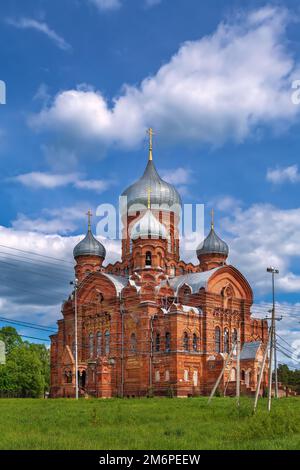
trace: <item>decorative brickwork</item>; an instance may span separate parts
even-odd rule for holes
[[[214,227],[197,252],[200,264],[185,263],[179,256],[178,215],[174,212],[148,208],[133,215],[127,213],[123,214],[126,227],[122,242],[122,261],[104,266],[105,249],[93,236],[90,230],[81,245],[74,249],[76,276],[78,280],[77,298],[78,314],[78,350],[80,394],[99,397],[161,395],[188,396],[210,393],[225,361],[240,328],[242,346],[241,377],[242,392],[252,393],[256,387],[261,358],[267,341],[267,321],[252,318],[250,310],[253,300],[252,290],[246,279],[235,267],[226,264],[228,246],[214,234]],[[62,308],[63,319],[58,321],[58,333],[51,336],[51,397],[73,397],[75,393],[74,324],[75,298],[73,292]],[[150,210],[168,234],[167,238],[153,238],[151,232],[147,238],[131,237],[132,227]],[[236,377],[236,355],[225,373],[219,389],[234,393]],[[151,184],[161,187],[153,178],[153,162],[149,160],[147,168],[151,165]],[[247,358],[248,344],[255,341],[257,346]],[[167,189],[172,197],[181,200],[170,184]],[[262,391],[267,384],[267,372],[263,381]],[[92,246],[92,251],[88,254],[88,246]],[[159,194],[156,189],[155,197],[159,199]]]

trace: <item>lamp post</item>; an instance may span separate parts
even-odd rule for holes
[[[279,270],[273,267],[268,267],[267,272],[272,274],[272,301],[273,305],[272,308],[271,325],[270,336],[271,334],[270,349],[269,372],[269,376],[268,399],[268,410],[271,410],[272,386],[272,379],[273,357],[274,353],[275,377],[275,397],[278,398],[278,390],[277,367],[277,363],[276,344],[275,307],[275,274],[279,274]]]
[[[74,318],[75,328],[74,326],[75,334],[75,397],[77,401],[79,397],[78,376],[78,323],[77,318],[78,314],[77,309],[77,296],[78,280],[77,278],[69,284],[74,285]]]

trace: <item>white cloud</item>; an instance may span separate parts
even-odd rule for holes
[[[51,40],[61,49],[66,51],[71,49],[71,45],[67,43],[63,37],[58,34],[52,29],[44,22],[41,22],[31,18],[26,18],[24,17],[17,20],[12,18],[7,18],[6,23],[19,29],[31,29],[35,30],[44,34]]]
[[[145,3],[146,7],[150,8],[154,6],[156,6],[160,4],[162,0],[145,0]]]
[[[70,280],[74,279],[74,262],[72,252],[75,245],[82,239],[84,235],[72,236],[62,236],[56,233],[50,235],[36,232],[32,230],[18,230],[0,226],[0,314],[4,316],[47,325],[55,325],[55,321],[61,317],[61,305],[71,292]],[[120,254],[120,246],[119,242],[103,240],[107,253],[106,262],[114,262]],[[9,248],[15,248],[29,252],[16,251]],[[31,335],[40,337],[42,333],[38,335],[31,331]],[[41,258],[34,254],[41,254]]]
[[[266,179],[274,184],[281,184],[287,182],[293,183],[300,182],[300,174],[298,168],[299,167],[295,164],[284,168],[268,169]]]
[[[244,210],[239,208],[234,211],[231,216],[226,217],[220,222],[220,226],[228,232],[227,241],[230,247],[230,259],[233,264],[237,265],[246,276],[254,287],[257,293],[267,293],[270,289],[270,277],[266,270],[267,266],[272,265],[279,268],[280,273],[277,279],[277,291],[289,293],[300,291],[300,273],[293,272],[295,264],[300,255],[300,209],[279,209],[269,204],[256,204]]]
[[[112,10],[116,10],[120,8],[121,6],[121,1],[119,0],[89,0],[90,2],[96,6],[99,10],[103,11]]]
[[[163,179],[169,183],[173,185],[175,185],[190,184],[192,180],[192,170],[180,167],[179,168],[166,170],[162,170],[160,173]]]
[[[92,179],[91,180],[83,178],[82,175],[76,173],[64,174],[58,174],[43,172],[32,172],[28,173],[22,174],[10,179],[11,180],[18,182],[28,187],[37,189],[38,188],[43,188],[52,189],[69,185],[73,185],[75,188],[80,189],[92,190],[98,193],[101,193],[107,190],[114,182],[108,179],[104,180]]]
[[[67,135],[77,140],[100,142],[103,146],[113,145],[132,147],[139,145],[144,138],[146,128],[155,125],[162,137],[171,140],[204,143],[217,146],[229,141],[241,142],[265,126],[276,128],[293,123],[298,116],[299,108],[291,103],[291,82],[299,70],[299,65],[286,45],[286,27],[289,21],[289,14],[284,8],[268,7],[251,13],[237,16],[229,22],[221,23],[215,32],[198,40],[184,43],[170,61],[161,67],[155,75],[145,78],[139,86],[124,85],[122,93],[114,98],[112,107],[100,92],[86,86],[59,92],[54,98],[51,105],[42,109],[38,114],[31,116],[29,123],[38,130],[49,130]]]

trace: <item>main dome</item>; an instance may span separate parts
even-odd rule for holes
[[[151,208],[163,210],[167,212],[174,212],[179,213],[182,204],[180,195],[175,188],[160,177],[156,169],[152,159],[149,159],[147,166],[142,177],[122,192],[122,196],[127,196],[127,212],[130,212],[130,209],[134,210],[133,206],[141,205],[146,209],[149,205],[149,198],[151,203]],[[126,212],[126,205],[120,209],[122,213]],[[135,211],[139,210],[137,207]]]

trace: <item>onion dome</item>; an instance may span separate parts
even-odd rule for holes
[[[151,191],[151,206],[155,209],[160,209],[166,211],[179,212],[182,203],[180,195],[175,188],[160,177],[153,162],[152,155],[152,129],[149,129],[150,140],[149,153],[149,159],[146,168],[142,177],[122,192],[122,196],[127,196],[127,211],[129,212],[131,207],[134,205],[141,205],[146,209],[148,206],[148,192]]]
[[[142,217],[133,225],[131,233],[131,240],[135,240],[139,238],[146,239],[150,238],[159,239],[159,238],[163,239],[167,239],[167,231],[163,224],[161,224],[158,220],[153,214],[149,208]]]
[[[217,235],[214,229],[213,214],[212,210],[212,216],[211,229],[207,237],[201,242],[197,248],[197,256],[205,255],[210,254],[218,254],[223,255],[227,257],[229,252],[229,248],[227,244]]]
[[[74,248],[73,253],[74,258],[81,256],[96,256],[100,257],[104,259],[106,255],[106,251],[104,245],[96,239],[92,233],[91,229],[90,216],[91,218],[91,213],[89,210],[88,215],[89,219],[88,220],[88,230],[86,235],[84,239],[79,242]]]

